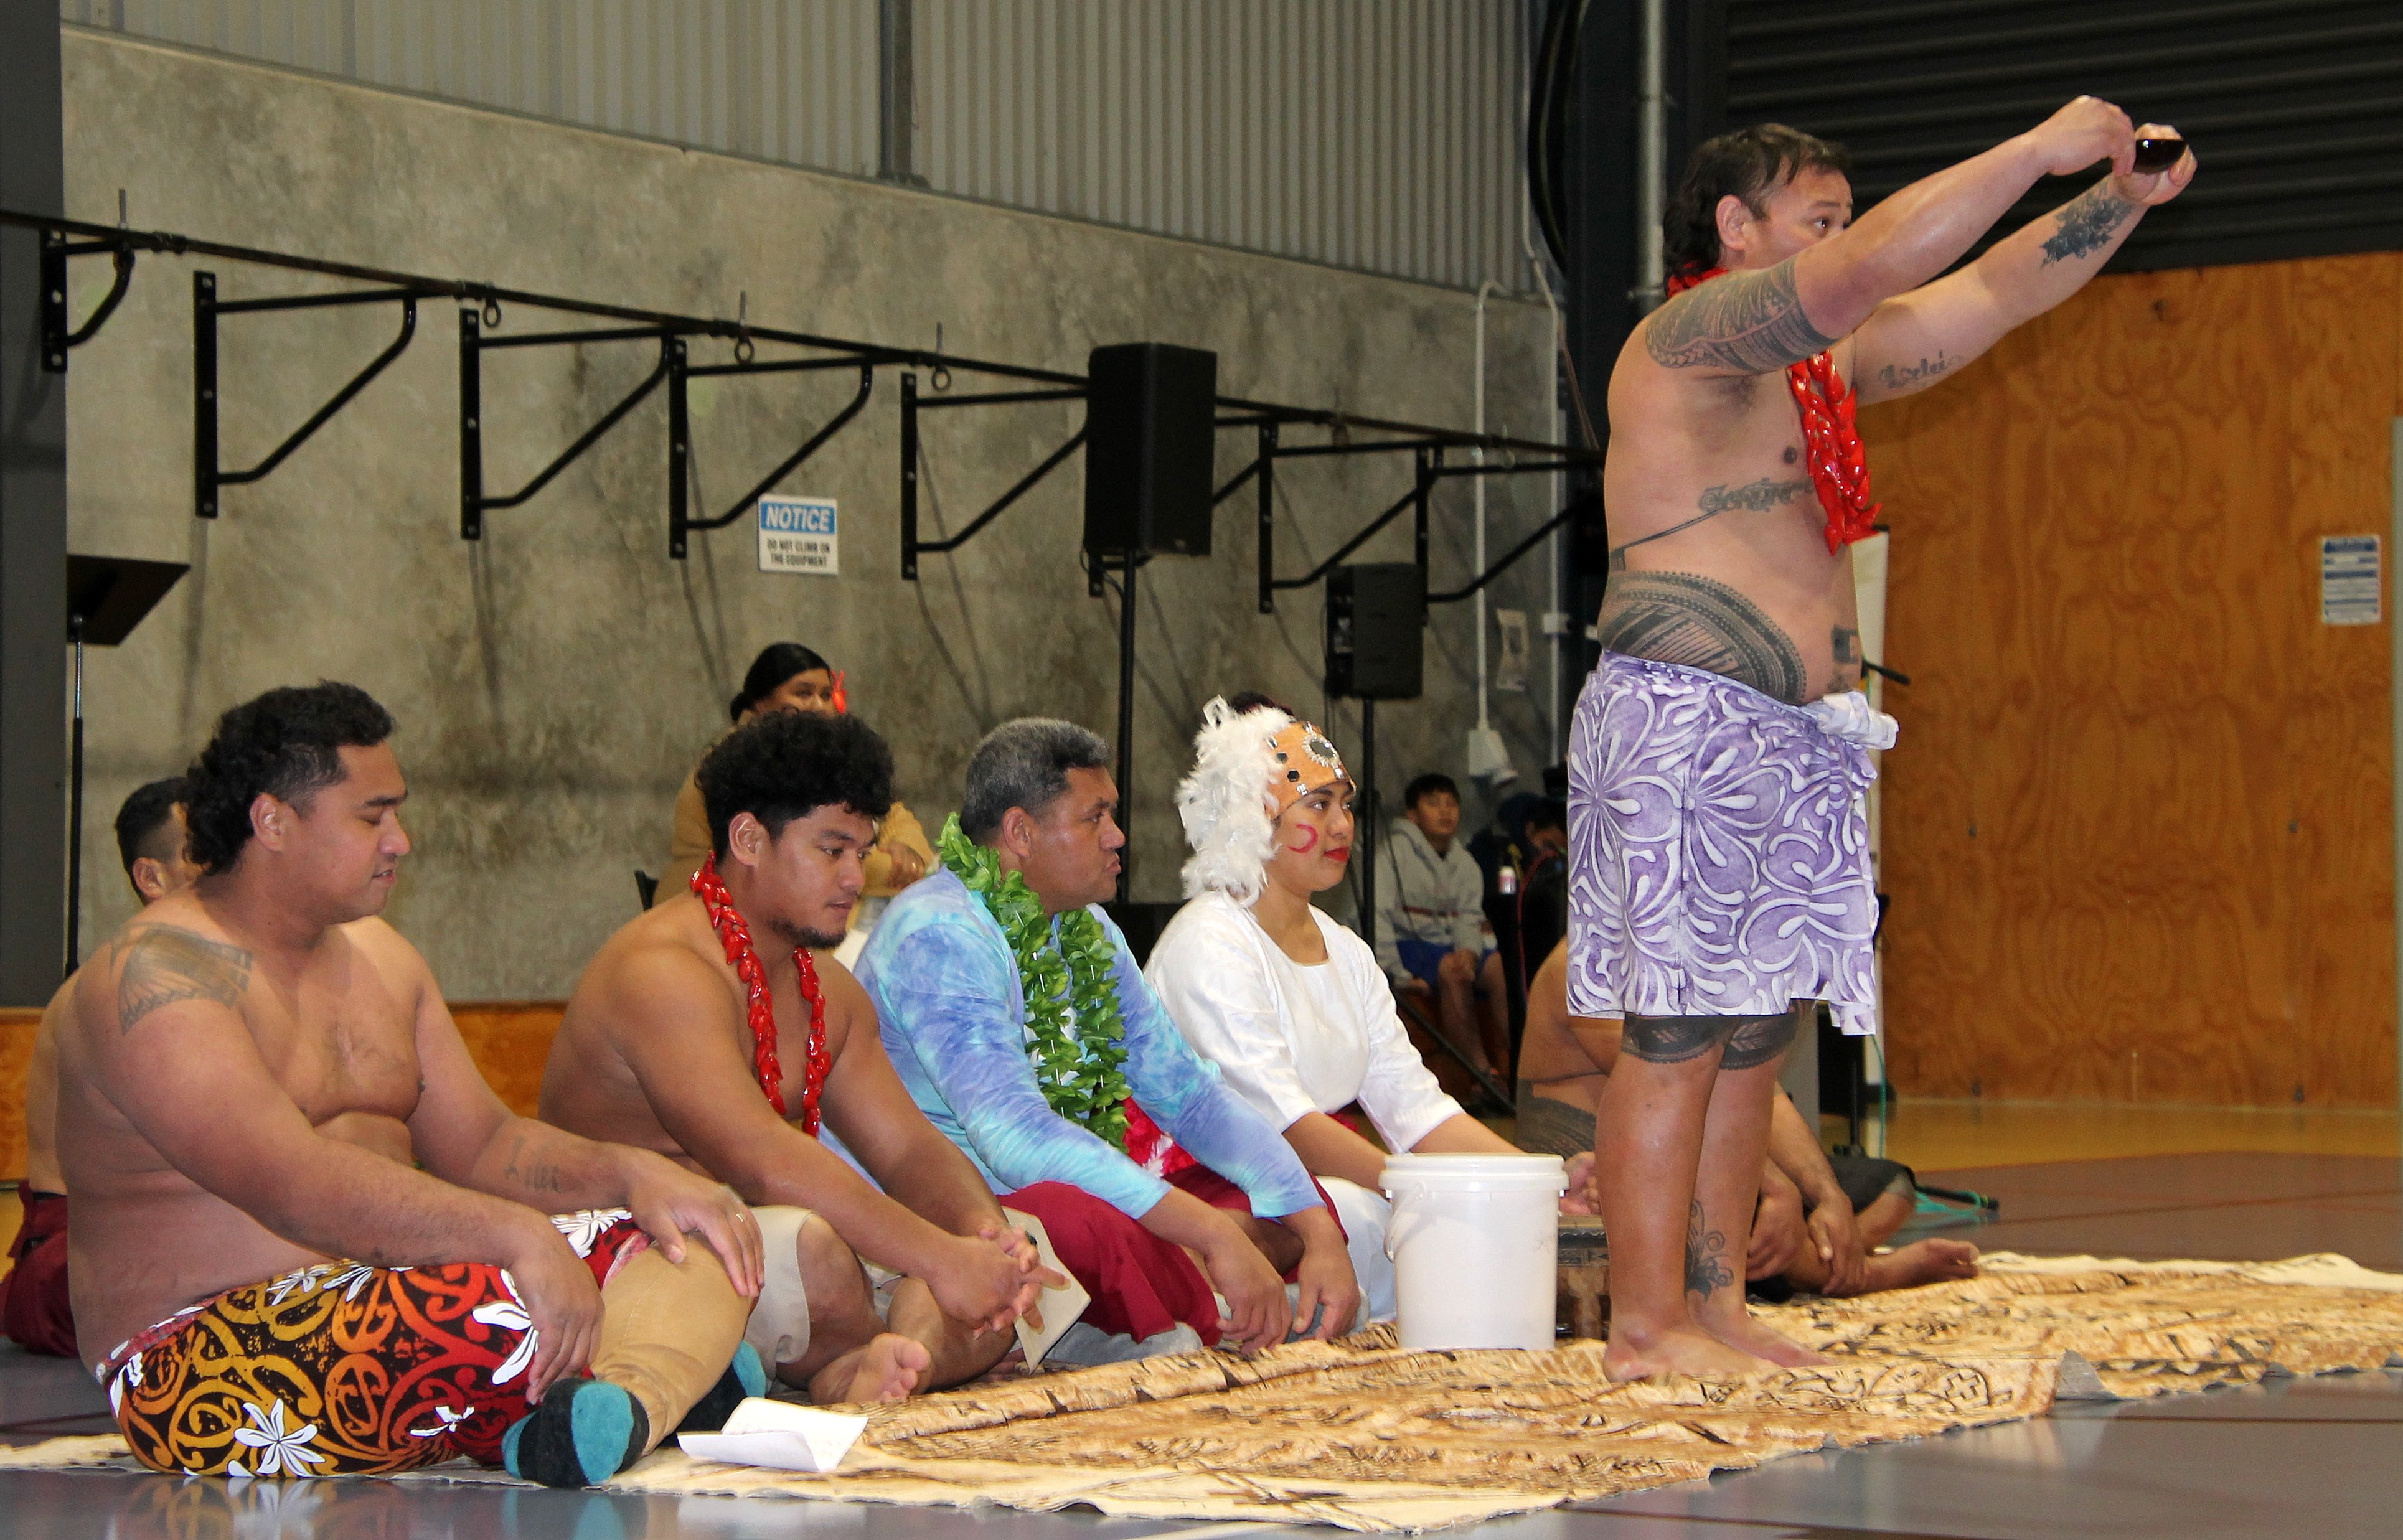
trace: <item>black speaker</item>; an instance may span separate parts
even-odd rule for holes
[[[1216,355],[1211,352],[1157,343],[1132,343],[1096,348],[1090,354],[1085,458],[1085,548],[1100,556],[1122,558],[1127,552],[1208,556],[1211,552]]]
[[[1416,699],[1422,692],[1426,604],[1424,571],[1413,562],[1353,564],[1336,567],[1327,577],[1325,611],[1326,687],[1330,694],[1359,699],[1392,700]]]

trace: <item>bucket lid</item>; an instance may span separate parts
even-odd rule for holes
[[[1557,1193],[1565,1187],[1564,1160],[1557,1155],[1401,1154],[1390,1157],[1378,1180],[1381,1188],[1390,1190],[1398,1186],[1425,1188],[1549,1190]]]

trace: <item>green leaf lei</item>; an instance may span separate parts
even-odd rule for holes
[[[1040,1089],[1051,1110],[1122,1150],[1126,1143],[1124,1047],[1121,1013],[1112,976],[1117,950],[1101,922],[1087,909],[1060,915],[1056,936],[1039,900],[1018,872],[1002,873],[996,852],[967,840],[954,813],[946,823],[936,845],[941,861],[982,903],[1004,933],[1019,971],[1024,994],[1029,1057]]]

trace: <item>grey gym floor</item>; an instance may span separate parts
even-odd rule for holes
[[[2395,1536],[2403,1533],[2403,1372],[2379,1370],[2126,1405],[2079,1404],[2035,1422],[1854,1451],[1795,1458],[1756,1470],[1479,1527],[1518,1540],[1762,1540],[1868,1536],[1992,1540],[2048,1537]],[[242,1483],[97,1473],[0,1473],[0,1533],[9,1536],[192,1537],[196,1540],[390,1540],[406,1534],[628,1540],[649,1536],[909,1536],[915,1540],[1055,1540],[1304,1533],[1285,1526],[1185,1524],[764,1500],[621,1497],[597,1493],[365,1482]],[[2403,1271],[2403,1162],[2316,1156],[2207,1155],[2087,1161],[1925,1174],[2001,1198],[2005,1221],[1965,1232],[1986,1248],[2117,1256],[2259,1258],[2336,1250],[2375,1268]],[[0,1438],[19,1444],[59,1434],[107,1431],[103,1397],[75,1366],[0,1349]]]

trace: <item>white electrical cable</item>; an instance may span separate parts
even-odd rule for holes
[[[1490,278],[1479,284],[1475,301],[1474,358],[1474,430],[1481,438],[1486,430],[1485,375],[1486,307],[1489,294],[1499,286]],[[1478,727],[1481,731],[1489,727],[1487,634],[1488,617],[1486,590],[1480,587],[1474,596],[1475,608]],[[1480,475],[1473,478],[1475,518],[1474,541],[1474,571],[1481,576],[1487,566],[1487,522],[1486,479]],[[1482,443],[1472,449],[1473,463],[1480,467],[1485,461]]]

